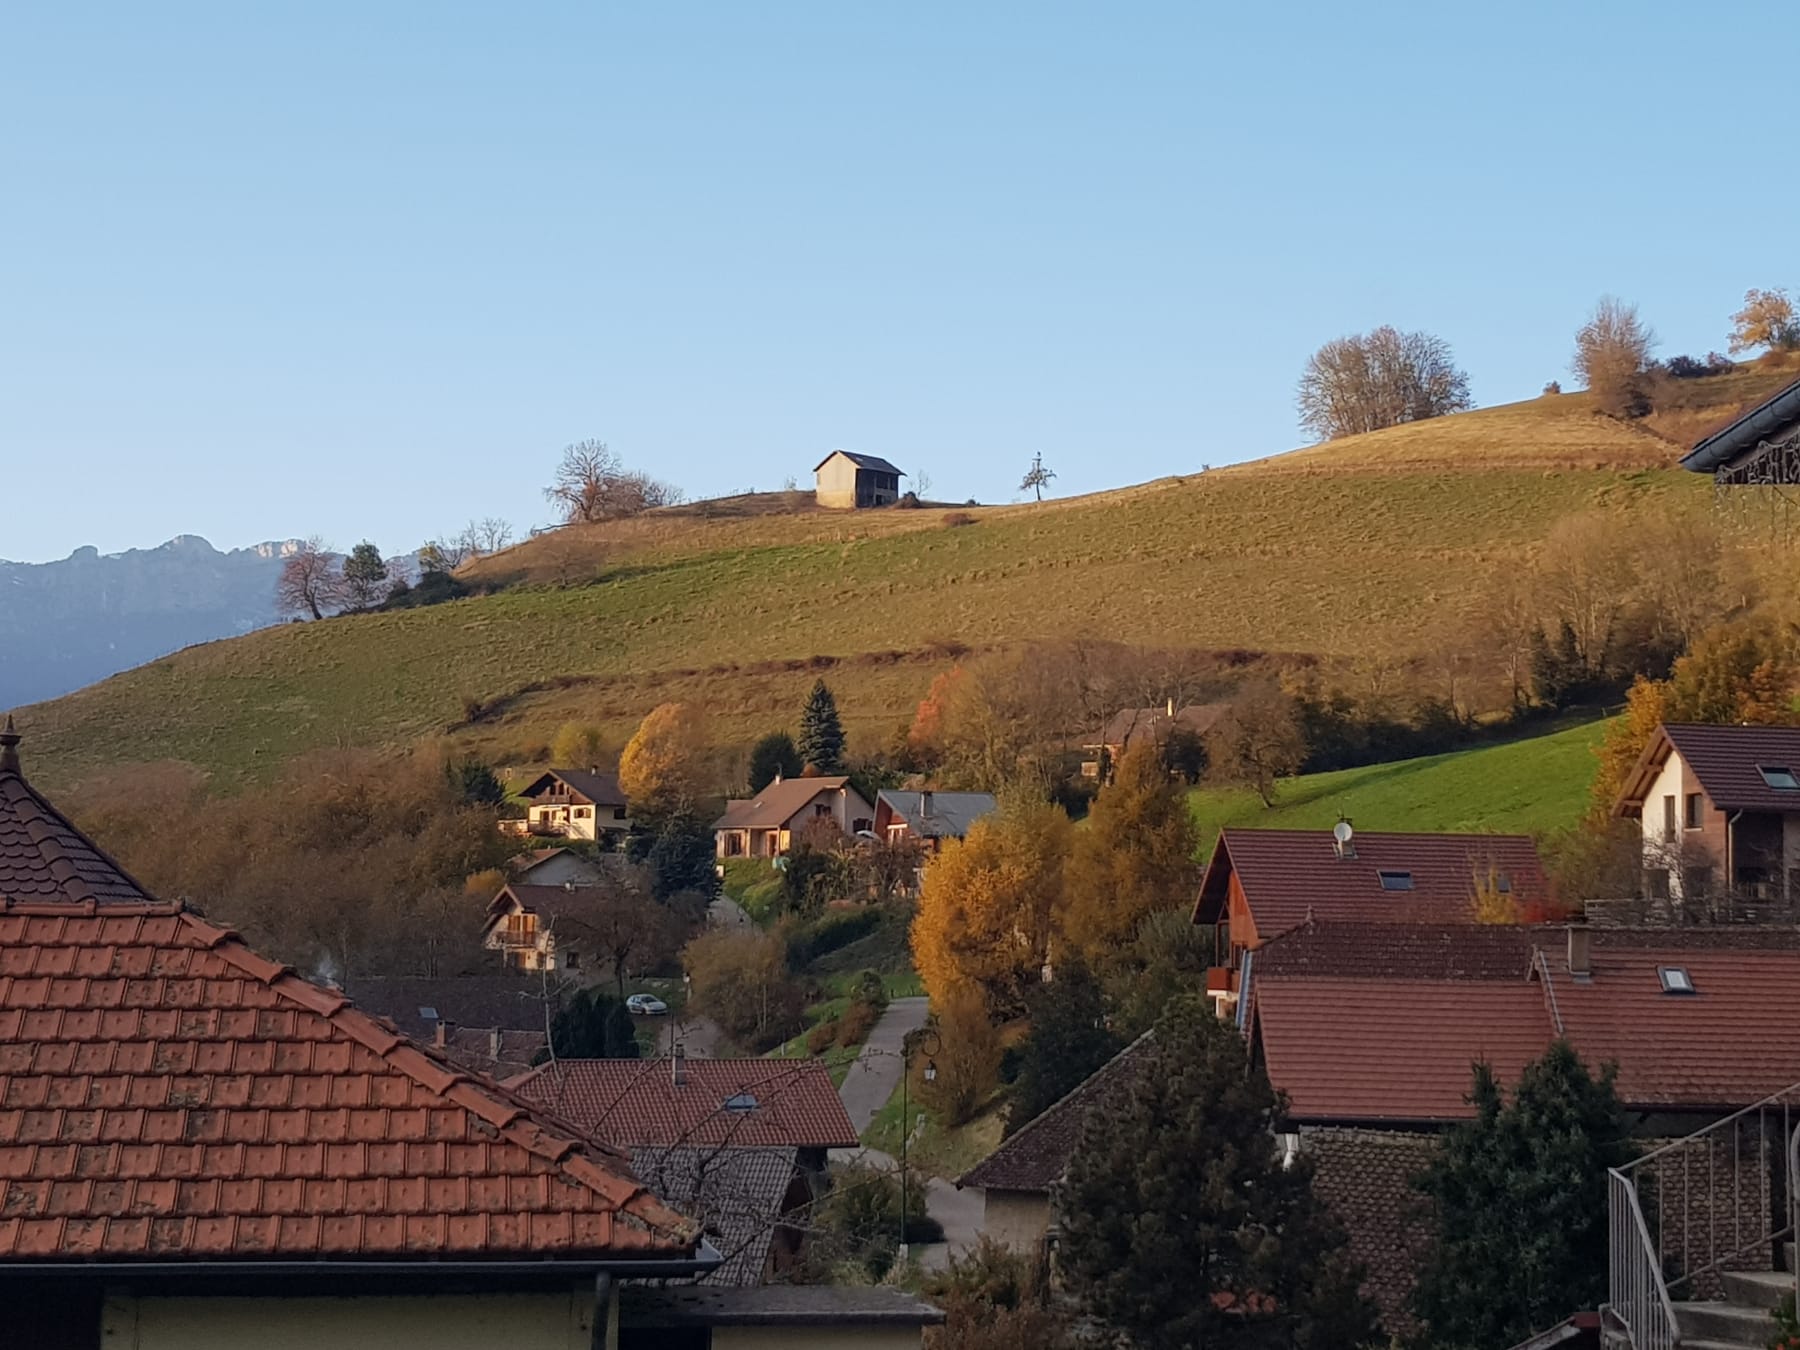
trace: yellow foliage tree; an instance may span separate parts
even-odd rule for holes
[[[997,1085],[1002,1053],[999,1034],[980,988],[969,982],[951,989],[943,1001],[934,1007],[939,1046],[931,1061],[938,1067],[935,1079],[924,1086],[922,1096],[945,1122],[954,1126],[967,1122],[991,1095]]]
[[[665,703],[652,710],[643,720],[620,756],[619,784],[637,812],[650,816],[688,808],[701,795],[708,744],[705,720],[698,709],[683,703]]]
[[[1800,320],[1796,317],[1793,303],[1783,288],[1764,290],[1754,288],[1746,292],[1744,307],[1731,317],[1733,326],[1729,338],[1729,350],[1733,355],[1765,346],[1773,351],[1792,350],[1800,346]]]
[[[1054,920],[1073,829],[1064,811],[1050,803],[1011,803],[1004,810],[976,821],[962,843],[949,843],[927,870],[910,938],[917,969],[935,1004],[945,1007],[958,991],[972,985],[982,992],[989,1015],[1007,1015],[1022,1006],[1022,989],[1038,979],[1050,952]]]
[[[1113,778],[1098,794],[1084,830],[1078,831],[1065,872],[1059,929],[1066,941],[1096,969],[1112,963],[1148,914],[1192,903],[1199,870],[1194,857],[1199,839],[1183,788],[1171,779],[1156,745],[1146,743],[1129,748],[1116,765]]]

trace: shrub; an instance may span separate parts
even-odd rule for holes
[[[901,1184],[897,1172],[865,1165],[832,1168],[831,1187],[814,1212],[818,1231],[813,1258],[853,1263],[869,1280],[880,1281],[894,1263],[900,1236]],[[926,1188],[923,1178],[915,1176],[907,1189],[905,1237],[909,1243],[929,1243],[943,1240],[943,1226],[926,1214]]]
[[[1559,381],[1551,380],[1544,385],[1542,392],[1544,396],[1556,395],[1560,395],[1563,391]]]
[[[839,1022],[832,1020],[826,1020],[814,1026],[808,1033],[805,1039],[805,1046],[809,1054],[819,1056],[839,1042]]]
[[[1706,378],[1730,372],[1735,364],[1728,358],[1716,352],[1711,352],[1703,359],[1687,355],[1678,355],[1661,364],[1661,372],[1672,378],[1679,379]]]
[[[953,511],[945,514],[942,518],[942,524],[947,527],[955,528],[977,524],[976,517],[965,511]]]
[[[869,1003],[856,1002],[851,1004],[835,1026],[836,1045],[846,1048],[859,1045],[865,1041],[881,1015],[879,1009]]]
[[[791,970],[803,969],[819,957],[842,948],[873,931],[881,923],[882,913],[878,908],[870,906],[826,911],[813,920],[791,926],[787,935],[787,959]]]
[[[909,490],[898,499],[896,506],[902,509],[916,509],[920,507],[921,503],[916,493]]]

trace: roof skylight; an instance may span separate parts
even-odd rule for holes
[[[1789,766],[1759,765],[1758,769],[1766,785],[1772,789],[1784,791],[1800,791],[1800,778]]]
[[[747,1092],[740,1092],[725,1099],[723,1105],[725,1110],[742,1113],[755,1110],[758,1104],[756,1097],[752,1094]]]
[[[1658,967],[1658,973],[1663,993],[1691,995],[1697,992],[1688,970],[1681,967]]]
[[[435,1006],[421,1005],[418,1009],[418,1013],[421,1020],[434,1022],[439,1020],[438,1012]]]
[[[1413,874],[1407,870],[1379,870],[1378,875],[1381,887],[1385,891],[1409,891],[1414,889]]]

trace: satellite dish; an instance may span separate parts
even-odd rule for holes
[[[1340,846],[1348,844],[1352,839],[1354,832],[1350,821],[1346,819],[1340,819],[1332,829],[1333,837]]]

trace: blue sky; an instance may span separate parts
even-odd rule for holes
[[[0,557],[41,561],[89,542],[109,551],[196,532],[223,546],[316,531],[342,548],[366,536],[392,551],[486,514],[528,526],[549,516],[539,493],[563,443],[590,436],[694,495],[779,486],[840,445],[929,472],[934,496],[1008,501],[1039,450],[1063,493],[1100,489],[1293,447],[1292,385],[1306,354],[1327,338],[1389,322],[1448,338],[1483,405],[1530,396],[1566,371],[1571,332],[1603,291],[1637,300],[1670,353],[1718,348],[1744,288],[1800,283],[1788,227],[1800,190],[1778,167],[1783,95],[1761,61],[1794,45],[1800,14],[1784,4],[1376,5],[690,3],[70,4],[9,11],[0,70]]]

